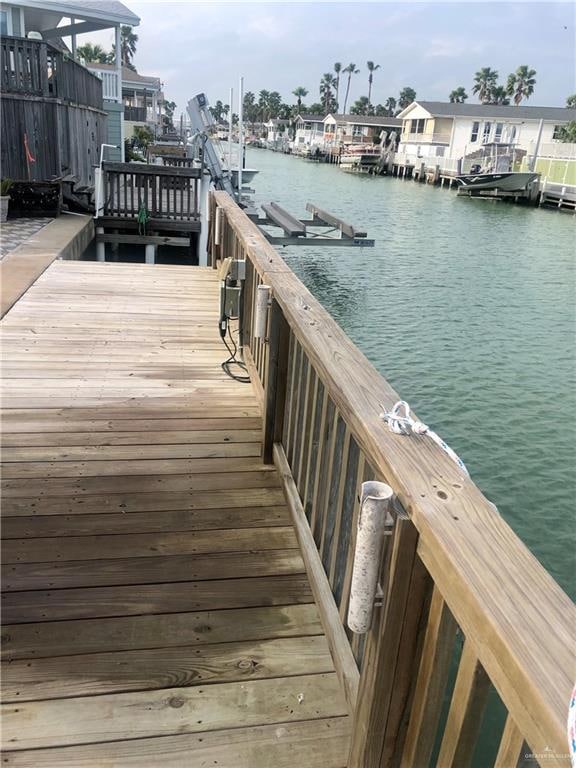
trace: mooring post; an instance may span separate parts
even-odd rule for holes
[[[155,264],[157,246],[154,244],[145,244],[145,264]]]
[[[98,235],[104,235],[104,227],[97,227],[96,230],[97,239],[96,242],[96,257],[99,262],[106,262],[105,247],[105,242],[98,239]]]

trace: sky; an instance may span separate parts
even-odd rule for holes
[[[212,105],[218,98],[228,104],[230,87],[234,87],[237,99],[239,75],[244,75],[244,91],[277,90],[289,104],[297,100],[290,94],[299,85],[308,89],[307,104],[320,101],[318,87],[323,73],[332,71],[334,62],[355,63],[360,73],[352,77],[349,104],[368,91],[367,59],[380,65],[374,76],[372,102],[381,103],[405,86],[412,86],[420,99],[447,101],[450,90],[464,85],[472,101],[473,73],[487,65],[499,71],[501,84],[520,65],[525,63],[537,71],[535,92],[527,104],[547,106],[563,106],[568,95],[576,92],[576,6],[571,2],[475,2],[468,0],[449,2],[249,2],[208,2],[161,0],[124,0],[125,4],[140,17],[138,49],[134,61],[140,74],[160,76],[167,99],[176,101],[178,115],[190,98],[204,91]],[[111,45],[112,36],[105,32],[83,36],[78,42],[93,41]]]

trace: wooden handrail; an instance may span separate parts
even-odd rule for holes
[[[466,638],[467,647],[485,671],[506,706],[511,717],[534,753],[551,753],[546,765],[565,765],[567,709],[575,673],[573,633],[576,627],[576,611],[572,602],[470,479],[466,478],[451,459],[426,437],[402,437],[391,433],[378,414],[384,409],[389,410],[399,396],[293,273],[253,223],[225,192],[214,192],[214,202],[223,212],[228,226],[262,282],[269,285],[294,338],[346,424],[362,452],[377,473],[391,485],[419,534],[417,553]]]

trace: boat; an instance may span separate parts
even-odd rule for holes
[[[377,169],[381,156],[381,150],[379,146],[362,144],[351,144],[344,148],[340,160],[340,166],[342,170],[350,172],[370,172]]]
[[[484,146],[468,174],[461,174],[456,177],[456,181],[460,184],[462,192],[486,191],[519,192],[524,192],[532,182],[538,178],[539,174],[532,171],[523,172],[515,171],[514,168],[518,161],[518,152],[513,144],[492,143]]]

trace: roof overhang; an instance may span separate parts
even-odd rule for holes
[[[53,19],[53,28],[57,27],[62,18],[73,18],[78,22],[82,22],[86,25],[79,31],[74,30],[63,33],[65,27],[61,27],[58,36],[75,33],[94,31],[98,29],[106,29],[120,24],[132,26],[138,26],[141,19],[120,2],[111,2],[101,3],[96,0],[92,2],[64,2],[56,0],[10,0],[11,5],[22,7],[26,10],[36,10],[42,13],[43,19],[49,15],[51,20]]]
[[[431,117],[435,116],[431,113],[417,101],[414,101],[398,114],[395,118],[403,120],[407,118],[413,110],[418,108],[422,110],[427,113]],[[450,117],[448,114],[446,117]]]

